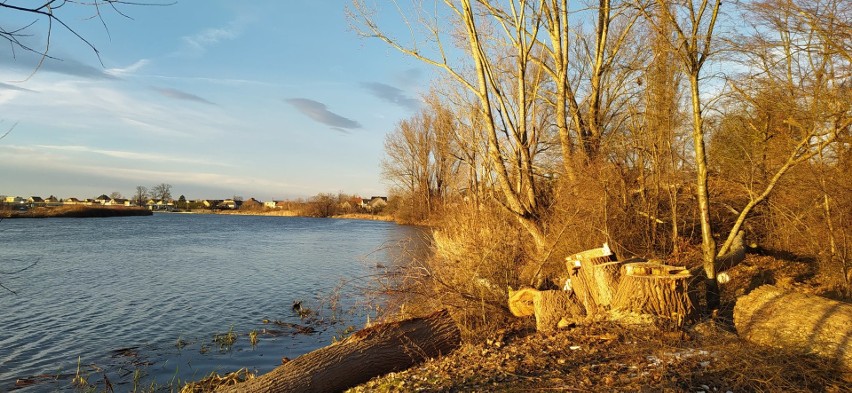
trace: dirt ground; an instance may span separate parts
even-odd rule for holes
[[[852,372],[822,359],[752,344],[737,338],[729,316],[737,297],[764,284],[837,298],[831,286],[822,284],[812,263],[793,261],[772,256],[751,254],[743,263],[728,271],[732,280],[721,287],[723,306],[716,318],[708,318],[682,331],[662,331],[650,326],[625,326],[602,322],[576,327],[553,334],[536,333],[532,317],[519,320],[479,342],[467,343],[448,356],[428,361],[420,366],[401,372],[390,374],[349,390],[353,392],[396,391],[414,392],[523,391],[567,391],[590,392],[608,391],[663,392],[852,392]]]

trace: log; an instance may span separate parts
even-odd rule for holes
[[[624,268],[625,273],[622,277],[612,304],[615,315],[631,314],[652,316],[657,322],[663,322],[672,324],[676,327],[682,327],[685,323],[694,319],[696,315],[695,300],[694,295],[689,290],[689,283],[692,276],[684,267],[666,265],[652,262],[625,263]]]
[[[844,303],[818,296],[784,290],[770,285],[764,285],[737,300],[733,313],[735,327],[741,337],[756,343],[801,353],[812,354],[834,361],[848,370],[852,370],[852,304]]]
[[[278,367],[269,373],[240,384],[220,388],[216,392],[328,392],[341,391],[365,382],[374,377],[408,368],[427,359],[449,353],[460,345],[460,331],[446,310],[441,310],[426,317],[376,325],[357,332],[343,341],[308,353]]]

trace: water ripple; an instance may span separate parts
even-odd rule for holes
[[[172,378],[189,379],[222,368],[254,367],[266,371],[278,364],[282,355],[291,357],[328,343],[332,334],[306,336],[267,338],[268,347],[253,349],[238,339],[237,350],[227,353],[201,350],[214,334],[233,329],[243,335],[253,329],[262,328],[261,319],[268,318],[300,322],[289,309],[294,299],[320,303],[342,279],[370,272],[359,260],[383,245],[413,233],[412,229],[387,223],[297,218],[179,215],[91,219],[5,220],[0,235],[0,270],[15,270],[3,261],[38,261],[37,266],[2,281],[19,291],[18,297],[0,293],[0,391],[9,389],[18,377],[75,372],[78,359],[84,364],[122,361],[137,364],[143,358],[156,361],[147,371],[153,380],[165,384]],[[63,389],[70,387],[66,380],[53,385],[28,388],[24,392]],[[130,347],[138,348],[139,354],[112,351]],[[179,338],[191,345],[180,350],[174,346]],[[350,302],[359,296],[355,291],[343,292]]]

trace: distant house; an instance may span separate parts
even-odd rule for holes
[[[250,198],[247,200],[243,201],[241,205],[240,204],[240,209],[259,209],[263,207],[265,205],[260,201],[259,201],[254,198]]]
[[[102,205],[106,205],[112,198],[104,194],[103,194],[96,198],[95,197],[95,202],[100,204]]]
[[[62,205],[62,203],[59,199],[52,195],[50,196],[44,200],[45,204],[45,206],[53,207]]]
[[[131,206],[131,202],[129,199],[119,198],[111,198],[107,203],[106,201],[105,205],[114,206]]]
[[[156,211],[175,211],[174,201],[167,201],[156,199],[150,199],[145,203],[145,207],[149,210]]]
[[[370,212],[377,212],[381,210],[387,206],[387,197],[377,196],[372,196],[367,203],[366,209]]]
[[[33,207],[40,206],[45,206],[45,202],[43,198],[36,196],[32,196],[27,199],[27,203],[31,206]]]
[[[228,209],[232,210],[236,209],[240,206],[239,202],[232,199],[227,199],[222,201],[216,205],[216,208],[221,209]]]
[[[206,199],[201,201],[202,206],[205,208],[211,209],[218,208],[218,205],[222,203],[225,200],[223,200]]]
[[[267,201],[263,203],[263,205],[265,208],[274,209],[277,207],[277,203],[279,202],[273,201]]]
[[[84,204],[84,202],[76,198],[75,198],[71,197],[73,198],[68,198],[63,201],[62,203],[65,205],[79,205]]]
[[[7,204],[23,204],[27,202],[28,201],[23,198],[18,196],[9,196],[5,197],[4,202]]]

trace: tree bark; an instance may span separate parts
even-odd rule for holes
[[[688,285],[692,277],[688,270],[682,267],[666,265],[650,262],[624,264],[625,273],[620,282],[616,296],[613,300],[612,308],[616,313],[625,312],[651,316],[659,321],[671,323],[676,327],[680,327],[695,317],[696,312],[694,295],[690,292]]]
[[[621,262],[614,261],[616,258],[607,245],[603,247],[585,251],[567,257],[566,262],[572,288],[588,313],[593,314],[600,310],[607,309],[610,305],[619,281]]]
[[[748,340],[760,344],[797,352],[815,354],[836,362],[847,369],[852,370],[852,304],[844,303],[817,296],[787,291],[768,285],[764,285],[739,298],[734,309],[734,323],[739,335]]]
[[[341,391],[367,381],[373,377],[408,368],[427,359],[451,352],[460,345],[460,331],[445,309],[425,317],[378,325],[359,331],[343,341],[301,356],[257,378],[237,385],[220,388],[217,392],[326,392]]]
[[[560,290],[549,290],[547,291],[540,291],[538,296],[534,298],[534,312],[536,320],[536,329],[540,332],[551,332],[558,329],[563,321],[568,323],[577,322],[585,316],[585,312],[583,308],[579,303],[573,293]]]

